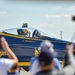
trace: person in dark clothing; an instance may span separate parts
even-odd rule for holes
[[[75,46],[71,45],[67,45],[67,48],[68,60],[70,64],[66,66],[66,67],[61,70],[59,70],[53,69],[54,65],[53,58],[54,58],[54,54],[50,53],[50,51],[46,50],[44,50],[41,52],[39,57],[38,58],[40,65],[39,66],[41,67],[41,71],[38,72],[34,75],[74,75],[75,69],[75,62],[73,54],[73,47]]]
[[[39,37],[40,35],[39,31],[36,29],[33,31],[32,37]]]
[[[62,67],[65,67],[70,64],[68,60],[68,53],[66,52],[64,58],[64,66]],[[75,57],[74,45],[73,43],[68,43],[66,46],[66,50],[67,52],[67,45],[72,45],[73,47],[72,52]]]
[[[68,58],[67,54],[68,56],[67,52],[64,57],[64,66],[62,67],[65,67],[70,64],[69,63],[67,60]]]

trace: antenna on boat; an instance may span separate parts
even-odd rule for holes
[[[60,35],[61,41],[62,39],[62,32],[61,30]]]
[[[24,23],[22,26],[22,28],[27,28],[28,27],[28,23]]]
[[[71,39],[71,42],[73,42],[75,38],[75,30]]]
[[[75,30],[71,39],[71,42],[73,42],[75,38]],[[75,16],[72,16],[72,21],[74,21],[75,23]]]

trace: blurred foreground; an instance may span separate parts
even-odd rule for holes
[[[22,68],[21,67],[20,75],[31,75],[31,73],[26,71]],[[63,67],[64,62],[62,61],[60,61],[61,66]]]
[[[31,75],[31,73],[24,70],[21,70],[20,75]]]

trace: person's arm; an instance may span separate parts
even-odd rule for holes
[[[60,70],[62,69],[60,64],[57,58],[55,58],[53,59],[54,63],[54,68]]]
[[[32,57],[30,61],[29,69],[30,71],[34,58],[35,57]]]
[[[62,75],[74,75],[75,69],[75,59],[73,55],[73,45],[68,45],[67,48],[68,48],[67,52],[68,56],[68,60],[67,61],[71,64],[68,65],[60,71],[58,73]]]
[[[40,69],[38,59],[36,59],[33,63],[30,71],[31,73],[31,75],[35,75],[36,73],[40,71]]]
[[[7,42],[3,36],[1,39],[1,45],[4,50],[4,52],[5,50],[9,58],[12,62],[13,63],[12,67],[18,64],[18,60],[16,56],[9,47]]]
[[[74,74],[75,70],[75,60],[73,54],[70,52],[68,52],[68,60],[70,64],[66,66],[63,70],[64,74],[66,74],[70,75]]]

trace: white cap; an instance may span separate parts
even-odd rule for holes
[[[47,50],[51,50],[49,51],[54,52],[53,45],[50,41],[46,40],[44,40],[40,45],[40,49]]]

